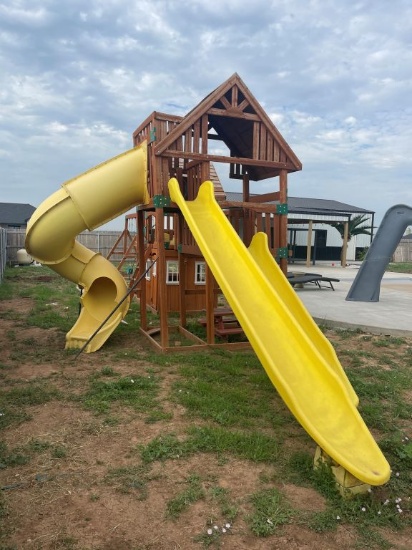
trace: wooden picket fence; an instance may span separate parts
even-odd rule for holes
[[[402,239],[398,245],[393,257],[393,262],[399,263],[412,262],[412,239]]]
[[[75,239],[92,251],[101,253],[106,258],[122,231],[94,231],[90,232],[86,231],[79,234]],[[17,251],[25,247],[25,229],[4,229],[1,233],[5,232],[4,240],[5,240],[4,246],[5,250],[4,255],[4,263],[10,266],[17,264]],[[3,255],[1,257],[3,260]]]
[[[2,280],[5,268],[7,264],[7,230],[3,228],[0,228],[0,284]]]

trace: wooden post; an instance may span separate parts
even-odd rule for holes
[[[179,300],[180,322],[181,327],[185,327],[187,322],[186,315],[186,291],[185,293],[186,285],[186,262],[187,264],[186,256],[179,252],[178,251],[179,273]],[[181,214],[174,214],[174,233],[175,249],[178,249],[179,245],[183,243],[183,233],[182,235],[183,222]]]
[[[206,315],[207,337],[207,344],[215,344],[214,319],[214,277],[212,272],[207,263],[206,266]]]
[[[311,258],[311,243],[312,239],[313,221],[309,220],[308,230],[307,243],[307,249],[306,266],[310,268]]]
[[[249,202],[250,194],[250,184],[249,175],[247,174],[246,173],[243,177],[243,202]]]
[[[144,214],[143,210],[138,210],[137,215],[137,224],[138,246],[138,255],[139,277],[143,273],[146,268],[145,263],[144,229]],[[146,331],[147,329],[147,303],[146,282],[146,278],[143,278],[140,283],[140,324],[142,329]]]
[[[279,233],[279,246],[282,248],[287,248],[287,228],[288,218],[287,214],[280,214]],[[281,204],[287,204],[287,170],[281,170],[279,176],[279,200]],[[280,268],[286,276],[287,272],[288,258],[280,258]]]
[[[178,254],[179,276],[179,297],[180,319],[180,324],[182,327],[186,327],[187,320],[186,315],[186,297],[185,293],[186,285],[186,267],[187,263],[186,256],[179,252]]]
[[[346,267],[347,251],[348,242],[349,224],[349,220],[347,220],[344,224],[344,230],[343,243],[341,261],[341,265],[342,267]]]
[[[161,347],[164,348],[168,347],[168,315],[167,298],[166,275],[166,259],[164,241],[164,214],[163,207],[158,207],[155,212],[156,225],[155,229],[156,241],[158,252],[157,270],[158,284],[158,297],[161,337]]]

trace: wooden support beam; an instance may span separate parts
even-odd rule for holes
[[[206,295],[206,315],[207,337],[207,344],[215,344],[214,319],[214,277],[210,267],[206,263],[206,289],[205,287]]]
[[[179,299],[180,321],[180,326],[185,327],[187,323],[186,310],[186,291],[185,293],[186,285],[186,269],[187,261],[183,254],[179,252],[178,256],[179,274]]]
[[[209,115],[237,118],[248,120],[255,121],[257,122],[261,120],[259,116],[255,114],[245,112],[241,109],[239,107],[235,108],[232,107],[231,109],[225,109],[211,108],[207,111]]]
[[[236,108],[238,105],[238,87],[235,83],[232,88],[232,106]]]
[[[287,230],[288,218],[287,214],[281,214],[279,222],[279,243],[281,248],[287,248]],[[279,197],[280,203],[284,204],[287,203],[287,170],[281,170],[279,177]],[[280,258],[280,266],[282,270],[285,275],[287,274],[287,266],[288,258]]]
[[[284,169],[288,171],[295,171],[296,167],[287,162],[279,162],[255,159],[244,157],[233,157],[214,155],[203,155],[203,154],[177,150],[169,150],[156,154],[164,157],[170,157],[185,158],[193,160],[228,163],[233,164],[241,164],[247,166],[253,166],[277,169]]]
[[[347,220],[344,224],[344,230],[343,243],[341,259],[341,266],[346,268],[347,258],[348,236],[349,232],[349,220]]]
[[[156,208],[155,214],[156,224],[155,232],[158,251],[157,273],[158,281],[158,299],[161,335],[161,348],[167,348],[169,339],[168,334],[168,314],[167,299],[166,276],[166,259],[164,241],[164,213],[163,208]]]
[[[201,140],[202,138],[201,151],[202,155],[204,155],[208,153],[208,118],[207,114],[202,116],[201,125]]]
[[[253,151],[252,153],[253,159],[259,159],[260,144],[259,142],[260,132],[260,128],[261,124],[260,121],[256,121],[253,126]]]
[[[258,195],[254,195],[249,198],[249,201],[252,202],[261,203],[266,202],[277,201],[284,202],[280,200],[280,192],[271,192],[273,193],[269,193]]]
[[[241,208],[256,212],[269,213],[277,214],[277,205],[273,205],[266,203],[262,204],[258,204],[249,202],[231,201],[219,201],[219,204],[222,209],[230,209]]]
[[[249,175],[247,174],[246,173],[243,177],[243,201],[245,202],[249,202],[250,200],[250,186]]]
[[[310,267],[311,259],[311,244],[312,238],[313,224],[313,220],[309,220],[308,230],[307,243],[306,267]]]
[[[245,99],[238,105],[238,109],[241,111],[245,111],[243,110],[250,105],[249,101]]]
[[[225,96],[222,96],[220,99],[220,100],[227,110],[230,110],[232,108],[232,104],[229,102]]]
[[[144,211],[137,211],[137,225],[138,247],[138,252],[139,278],[146,268],[145,263],[144,229]],[[147,301],[146,284],[146,280],[147,279],[143,278],[140,283],[140,294],[139,298],[140,302],[140,325],[143,330],[147,330]]]

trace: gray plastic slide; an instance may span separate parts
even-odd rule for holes
[[[380,284],[387,266],[391,259],[404,232],[408,226],[412,224],[412,208],[408,206],[400,204],[392,207],[387,211],[377,232],[372,242],[369,250],[350,289],[346,299],[348,301],[378,302],[380,294]]]

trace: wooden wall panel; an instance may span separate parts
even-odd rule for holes
[[[167,133],[167,121],[163,120],[160,120],[156,121],[156,141],[160,141],[166,137]]]
[[[274,142],[273,138],[269,132],[267,132],[267,160],[272,161],[274,160]]]
[[[208,115],[206,114],[207,115],[203,115],[201,125],[201,153],[203,154],[207,154],[208,152]]]
[[[264,225],[262,213],[258,212],[256,212],[256,216],[255,221],[256,232],[264,232]]]
[[[262,160],[267,160],[267,152],[266,148],[267,144],[267,132],[266,128],[264,124],[260,124],[260,133],[259,154],[259,159]]]
[[[184,137],[184,151],[187,152],[193,152],[192,147],[192,127],[191,127],[185,132]]]
[[[260,123],[258,122],[254,122],[253,129],[253,147],[252,158],[255,159],[259,159],[259,148],[260,128]]]
[[[197,120],[194,125],[193,140],[192,152],[200,153],[201,152],[200,141],[201,131],[200,120]]]

